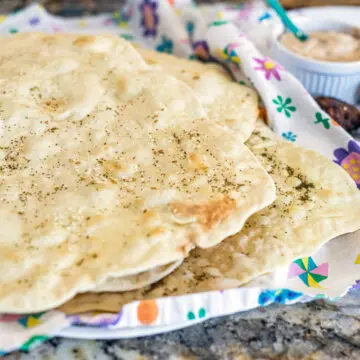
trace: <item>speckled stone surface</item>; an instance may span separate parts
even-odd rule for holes
[[[318,301],[305,304],[299,304],[291,306],[272,306],[216,319],[208,320],[201,324],[171,333],[144,338],[127,340],[105,341],[91,341],[62,339],[56,338],[41,345],[29,354],[16,354],[5,357],[6,360],[55,359],[67,359],[71,360],[90,359],[158,360],[197,359],[210,360],[214,359],[259,360],[271,359],[288,360],[294,359],[323,360],[360,359],[360,291],[356,290],[337,302]]]
[[[185,360],[201,359],[206,360],[225,359],[248,360],[252,359],[263,360],[271,359],[284,360],[300,359],[313,360],[337,360],[348,359],[360,360],[360,288],[336,302],[315,301],[311,303],[288,306],[272,306],[221,318],[208,320],[201,324],[181,330],[162,335],[129,340],[96,341],[74,340],[55,338],[39,346],[28,354],[16,353],[6,356],[3,360],[27,360],[34,359],[49,360],[53,359],[70,360],[106,360],[110,359],[141,360],[181,359]],[[42,2],[50,12],[65,16],[76,16],[82,14],[94,14],[104,11],[113,11],[120,8],[122,1],[111,0],[99,1],[91,0],[65,1],[48,0]],[[26,0],[0,0],[0,13],[6,13],[21,8],[31,2]]]

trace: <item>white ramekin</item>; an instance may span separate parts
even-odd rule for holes
[[[306,58],[292,52],[283,46],[279,40],[285,30],[283,24],[278,24],[274,27],[271,39],[271,51],[272,57],[300,80],[308,91],[314,96],[321,96],[334,97],[344,101],[350,104],[355,104],[360,101],[360,61],[350,62],[332,62],[320,61]],[[294,22],[306,32],[331,30],[338,31],[348,31],[352,26],[346,24],[346,19],[337,21],[329,19],[309,16],[305,18],[293,18]]]

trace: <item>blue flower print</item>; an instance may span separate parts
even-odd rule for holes
[[[287,140],[293,142],[295,142],[297,138],[297,135],[290,131],[288,132],[286,132],[282,133],[282,137]]]

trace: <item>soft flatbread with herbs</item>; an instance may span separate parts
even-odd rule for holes
[[[161,53],[149,49],[138,48],[139,53],[143,56],[144,60],[152,67],[173,75],[191,87],[205,110],[210,120],[223,127],[233,130],[240,141],[244,142],[247,140],[254,129],[258,113],[258,95],[253,89],[235,82],[226,70],[219,65],[210,63],[205,64],[195,60],[192,61],[167,54]]]
[[[78,293],[88,291],[104,284],[107,279],[136,275],[183,259],[195,246],[208,247],[239,231],[248,217],[274,200],[274,183],[251,152],[231,132],[212,123],[190,88],[174,77],[150,68],[128,42],[117,37],[99,36],[53,35],[29,33],[0,38],[1,129],[0,140],[1,195],[0,224],[0,312],[20,313],[37,312],[58,306]]]
[[[117,312],[124,304],[138,300],[237,287],[262,274],[273,271],[278,267],[289,264],[294,259],[312,254],[326,242],[342,234],[355,231],[360,228],[360,217],[356,209],[360,209],[360,193],[352,179],[342,168],[318,153],[304,149],[293,144],[277,138],[275,134],[261,122],[246,144],[267,170],[276,184],[277,198],[271,205],[250,217],[241,231],[237,234],[226,239],[216,246],[208,249],[195,249],[179,268],[170,275],[152,286],[133,292],[113,294],[109,293],[96,294],[92,293],[81,294],[60,308],[67,313],[76,313],[96,310]]]

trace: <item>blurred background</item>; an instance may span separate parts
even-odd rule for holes
[[[33,2],[37,2],[42,4],[52,13],[63,16],[76,16],[88,14],[96,14],[102,12],[109,12],[118,10],[120,5],[126,1],[124,0],[42,0],[38,1],[26,0],[0,0],[0,12],[5,13],[18,10]],[[282,0],[283,5],[288,8],[294,8],[308,6],[344,5],[360,5],[360,0]],[[200,0],[201,3],[212,3],[219,2],[219,0]],[[242,0],[232,1],[238,3],[243,2]],[[228,0],[225,2],[232,2]]]

